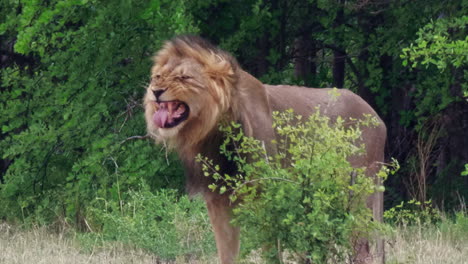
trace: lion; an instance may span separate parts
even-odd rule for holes
[[[235,166],[219,153],[219,147],[224,137],[218,129],[218,124],[222,121],[234,121],[240,123],[245,135],[262,141],[269,155],[276,152],[273,142],[275,133],[272,127],[272,111],[284,111],[291,108],[298,114],[309,117],[320,105],[329,118],[362,118],[364,114],[370,114],[379,120],[379,126],[365,128],[362,132],[362,140],[365,145],[366,154],[350,159],[351,164],[356,167],[366,167],[366,174],[371,177],[375,175],[384,159],[384,149],[386,138],[386,127],[375,111],[360,97],[348,90],[340,89],[341,96],[333,99],[328,89],[320,89],[283,85],[274,86],[264,84],[242,69],[233,56],[198,36],[177,36],[167,42],[154,57],[154,64],[151,70],[151,80],[144,97],[145,116],[148,133],[158,142],[163,142],[177,152],[186,169],[187,189],[190,194],[201,193],[206,203],[210,220],[215,236],[219,259],[222,264],[230,264],[235,262],[240,247],[239,236],[240,228],[230,224],[233,206],[226,195],[212,192],[207,187],[213,181],[203,175],[201,165],[194,160],[198,154],[213,160],[219,164],[224,172],[232,172]],[[364,239],[355,244],[356,255],[355,262],[364,263],[370,261],[383,262],[383,241],[377,241],[377,253],[371,255],[368,242]],[[368,206],[372,209],[375,220],[382,221],[383,207],[383,193],[375,193],[368,200]]]

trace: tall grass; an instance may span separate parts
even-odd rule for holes
[[[410,225],[401,225],[396,228],[392,235],[387,239],[387,264],[468,264],[468,217],[463,213],[457,213],[455,219],[451,219],[443,218],[440,223],[432,224],[425,224],[421,223]]]
[[[84,218],[89,232],[78,232],[69,227],[65,228],[54,226],[53,230],[43,227],[33,227],[29,226],[25,229],[0,222],[0,264],[9,263],[46,263],[50,264],[63,263],[192,263],[210,263],[216,260],[216,249],[204,202],[200,199],[190,199],[186,196],[177,195],[176,191],[164,190],[153,193],[147,190],[143,189],[138,191],[131,191],[126,199],[116,203],[97,199],[93,207],[89,209]]]
[[[98,246],[97,241],[90,251],[84,250],[80,246],[78,241],[74,235],[64,232],[58,234],[44,228],[33,228],[25,231],[4,223],[0,225],[0,263],[5,264],[49,263],[52,264],[67,263],[86,264],[110,264],[151,263],[158,263],[157,257],[153,255],[121,243],[108,243],[104,246]]]
[[[4,223],[0,223],[0,264],[26,264],[30,263],[65,264],[133,264],[170,264],[180,264],[184,263],[195,264],[218,264],[216,256],[213,250],[189,254],[182,250],[181,254],[171,259],[164,259],[156,253],[150,249],[143,249],[130,241],[110,241],[100,234],[78,233],[72,230],[52,231],[44,227],[36,227],[24,229]],[[400,225],[387,237],[386,254],[388,264],[463,264],[468,263],[468,217],[464,213],[459,213],[453,218],[444,218],[436,223],[426,224]],[[198,237],[209,235],[207,229],[192,229],[191,219],[178,219],[173,223],[186,233],[186,237],[182,236],[181,243],[194,243],[193,236]],[[257,252],[252,254],[241,263],[267,264]],[[191,245],[174,244],[169,249],[159,248],[158,251],[171,250],[175,247],[185,248],[195,246]],[[155,244],[163,245],[159,242],[155,241]]]
[[[147,250],[142,249],[130,244],[117,241],[108,241],[99,236],[94,236],[94,240],[89,239],[91,236],[85,236],[72,230],[57,232],[44,227],[36,227],[24,229],[4,223],[0,223],[0,264],[28,264],[32,263],[39,264],[148,264],[204,264],[217,263],[216,255],[212,254],[187,256],[188,255],[181,255],[170,260],[164,259]]]

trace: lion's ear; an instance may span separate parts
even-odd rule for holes
[[[276,148],[272,141],[275,137],[273,126],[272,111],[264,85],[248,73],[241,71],[239,76],[239,80],[236,86],[235,100],[237,107],[235,114],[242,125],[245,135],[255,138],[263,142],[267,151],[270,156],[276,154]]]

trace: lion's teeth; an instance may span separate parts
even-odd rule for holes
[[[175,105],[171,102],[169,102],[168,105],[168,110],[170,115],[172,115],[173,111],[173,105]]]

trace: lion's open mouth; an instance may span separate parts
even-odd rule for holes
[[[153,114],[153,120],[159,128],[171,128],[176,126],[188,118],[189,114],[189,109],[188,105],[183,102],[175,100],[176,101],[171,101],[159,102],[157,111]]]

